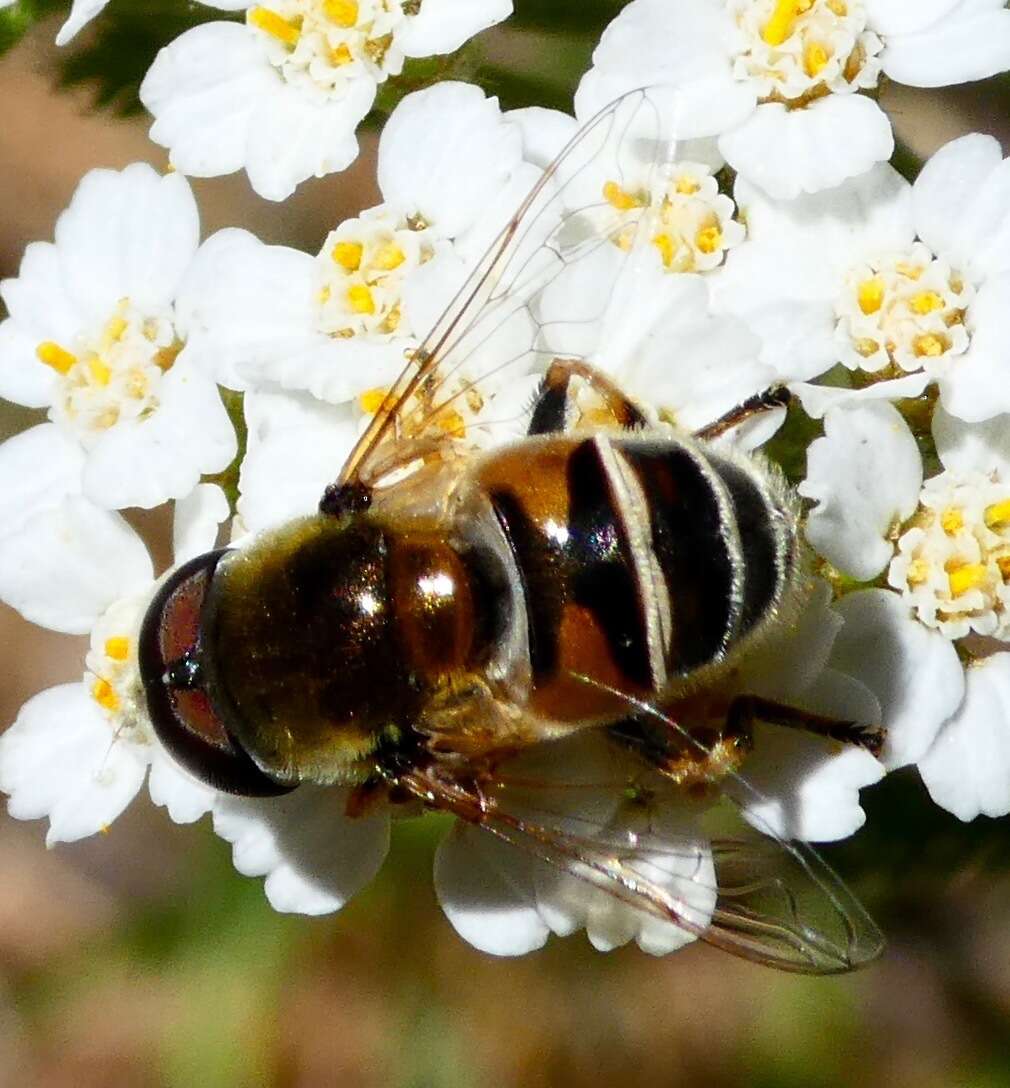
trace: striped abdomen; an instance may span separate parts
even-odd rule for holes
[[[788,588],[795,563],[795,520],[784,487],[753,460],[723,456],[694,442],[670,437],[593,436],[532,439],[493,455],[478,470],[478,481],[487,493],[515,557],[525,599],[531,670],[530,711],[555,721],[619,716],[624,705],[576,676],[586,676],[626,693],[644,697],[671,692],[700,669],[721,663],[772,617]]]

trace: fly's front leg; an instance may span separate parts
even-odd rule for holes
[[[532,435],[561,433],[571,429],[570,383],[574,377],[580,377],[603,400],[606,412],[612,417],[613,425],[625,428],[645,427],[647,420],[645,415],[615,383],[588,364],[571,359],[554,359],[547,370],[537,395],[527,434]]]
[[[733,408],[718,419],[695,432],[695,436],[704,440],[710,440],[718,437],[756,416],[780,407],[787,407],[791,400],[791,393],[783,386],[776,386],[753,396]]]
[[[762,722],[805,731],[818,736],[863,748],[875,756],[879,756],[886,739],[886,731],[883,727],[856,722],[839,720],[815,714],[801,709],[751,695],[740,695],[735,698],[730,706],[726,725],[736,728],[752,728],[754,722]]]

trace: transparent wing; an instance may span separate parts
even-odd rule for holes
[[[549,902],[559,899],[584,913],[568,929],[600,915],[599,898],[629,910],[632,920],[628,934],[650,926],[650,942],[671,949],[693,937],[754,962],[796,973],[829,974],[852,970],[875,958],[884,946],[881,933],[843,882],[809,846],[760,833],[744,822],[729,796],[694,800],[608,741],[605,732],[552,743],[473,779],[458,779],[430,767],[410,787],[432,805],[450,812],[546,864],[540,868],[560,882],[541,895]],[[599,748],[586,763],[586,746]]]
[[[450,414],[457,410],[494,423],[494,402],[522,376],[541,371],[554,355],[582,359],[600,337],[618,285],[626,279],[629,264],[659,257],[649,253],[650,224],[656,215],[657,180],[670,166],[673,155],[671,101],[660,89],[641,89],[617,99],[581,129],[548,168],[474,270],[440,319],[415,351],[343,466],[339,483],[375,478],[376,466],[389,464],[391,448],[401,442],[450,441],[454,430]]]

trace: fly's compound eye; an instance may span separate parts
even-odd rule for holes
[[[205,686],[200,662],[201,612],[216,566],[228,549],[206,553],[185,564],[165,582],[149,606],[139,636],[139,666],[150,718],[157,736],[173,758],[199,780],[219,790],[246,796],[269,796],[289,792],[291,788],[269,778],[233,740]]]

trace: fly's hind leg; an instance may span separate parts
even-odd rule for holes
[[[695,436],[704,440],[710,440],[718,437],[756,416],[780,407],[787,407],[791,400],[791,393],[783,386],[776,386],[753,396],[731,409],[721,417],[695,432]]]
[[[549,366],[536,397],[528,429],[528,435],[561,433],[571,429],[572,407],[570,403],[570,387],[573,377],[581,378],[603,400],[605,409],[614,426],[625,428],[643,427],[647,424],[646,416],[615,383],[591,366],[576,360],[555,358]]]
[[[727,726],[733,731],[749,732],[756,721],[800,730],[829,739],[863,748],[875,756],[879,756],[886,739],[886,731],[883,727],[852,721],[845,721],[814,714],[804,710],[752,695],[739,695],[731,702],[727,718]]]

